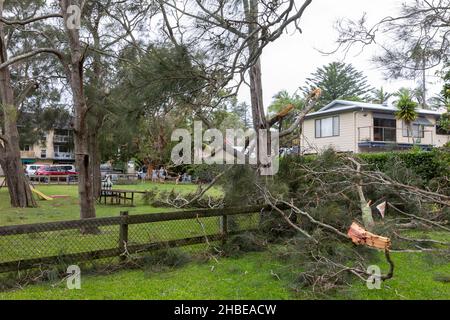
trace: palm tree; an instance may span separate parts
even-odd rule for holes
[[[398,97],[398,99],[396,102],[397,111],[395,114],[397,119],[404,121],[405,125],[407,126],[408,140],[410,136],[413,138],[413,144],[415,143],[412,123],[416,120],[418,116],[417,109],[418,104],[413,100],[413,96],[410,90],[405,88],[402,88],[394,95]]]

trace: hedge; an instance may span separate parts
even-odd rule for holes
[[[371,166],[371,169],[377,169],[381,171],[386,171],[386,165],[393,163],[389,160],[394,160],[401,161],[407,167],[426,181],[430,181],[432,179],[437,177],[450,176],[450,151],[447,147],[442,149],[434,149],[431,151],[416,151],[416,150],[404,152],[394,152],[372,153],[361,153],[356,156]]]
[[[434,178],[446,176],[450,177],[450,148],[444,148],[434,149],[431,151],[412,150],[408,151],[394,151],[375,153],[362,153],[354,155],[367,164],[369,170],[378,170],[382,172],[386,172],[389,165],[393,163],[393,160],[402,162],[409,169],[422,178],[425,182],[433,179]],[[293,164],[307,164],[314,160],[317,156],[313,155],[303,156],[304,157],[294,156],[290,156],[282,157],[280,163],[280,175],[285,174],[289,176],[290,169]]]

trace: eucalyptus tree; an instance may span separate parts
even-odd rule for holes
[[[0,156],[0,163],[5,173],[11,205],[15,207],[32,207],[36,205],[22,167],[20,152],[20,136],[17,125],[20,115],[27,107],[27,102],[30,103],[30,96],[41,88],[40,99],[48,84],[40,73],[43,69],[52,70],[51,66],[43,64],[42,60],[35,59],[30,62],[30,58],[39,53],[45,52],[50,49],[42,48],[34,50],[29,48],[41,44],[35,38],[35,31],[26,27],[32,23],[39,23],[42,19],[55,17],[55,15],[46,15],[38,17],[34,17],[44,4],[44,1],[12,1],[6,2],[0,1],[0,85],[1,107]],[[34,99],[33,104],[40,105],[38,99]]]
[[[169,0],[159,0],[163,14],[165,30],[174,43],[188,43],[190,48],[194,44],[198,50],[202,50],[208,58],[206,71],[211,75],[212,81],[219,88],[227,88],[230,94],[235,93],[243,83],[248,83],[250,90],[252,115],[254,130],[266,129],[273,125],[266,117],[263,102],[262,74],[261,69],[261,54],[267,45],[274,42],[288,29],[301,31],[300,26],[301,19],[312,0],[298,1],[293,0],[271,1],[248,0],[236,1],[212,1],[190,0],[177,1]],[[293,132],[293,128],[289,128],[284,134],[289,134]],[[294,126],[299,124],[301,115],[300,114]],[[215,77],[218,73],[222,77]]]
[[[94,109],[95,102],[90,105],[86,95],[86,69],[92,67],[86,63],[91,61],[89,55],[91,51],[98,52],[106,48],[90,44],[90,31],[112,29],[110,20],[119,21],[128,20],[120,25],[120,31],[128,27],[124,32],[107,34],[110,43],[109,50],[113,52],[118,48],[121,42],[131,41],[134,24],[131,30],[128,16],[122,12],[116,15],[122,18],[111,19],[112,14],[107,14],[110,19],[97,28],[85,28],[83,24],[88,20],[100,24],[100,20],[85,18],[93,13],[86,1],[76,0],[60,0],[49,4],[44,1],[38,1],[35,10],[26,16],[21,18],[11,14],[4,17],[2,9],[1,22],[1,42],[3,49],[0,67],[1,73],[1,88],[4,110],[8,110],[8,120],[5,119],[5,133],[2,137],[3,142],[2,147],[12,149],[15,156],[14,166],[10,171],[17,171],[13,180],[19,181],[19,185],[28,185],[20,181],[24,181],[20,166],[20,153],[18,147],[16,125],[9,119],[15,119],[14,112],[18,108],[11,108],[14,100],[14,93],[11,88],[10,68],[44,55],[49,59],[53,59],[53,64],[59,65],[70,95],[72,100],[73,112],[72,128],[74,132],[75,154],[76,162],[79,172],[79,180],[78,187],[80,202],[80,218],[90,218],[95,216],[95,201],[92,177],[92,167],[93,159],[90,144],[90,138],[92,130],[89,126],[90,111]],[[30,48],[25,47],[9,56],[5,45],[9,39],[5,39],[5,26],[27,33],[31,33],[42,40],[37,47]],[[125,7],[133,3],[135,7],[144,8],[147,1],[130,1],[124,4],[122,0],[113,3],[110,1],[102,2],[107,7],[117,8],[115,4]],[[32,197],[29,188],[23,194],[27,195],[26,202],[32,202]],[[99,76],[99,69],[95,69],[90,80],[94,79]],[[102,85],[92,80],[92,84]],[[142,9],[141,13],[145,15],[146,11]]]
[[[112,88],[118,84],[117,69],[118,61],[124,57],[119,54],[130,46],[144,52],[145,42],[136,39],[136,34],[143,38],[148,31],[145,27],[156,12],[155,7],[150,1],[132,0],[127,1],[107,0],[86,2],[82,21],[88,44],[86,55],[85,90],[89,110],[87,118],[89,134],[89,152],[92,158],[90,162],[90,175],[92,179],[94,197],[100,196],[101,183],[100,164],[102,159],[101,150],[101,143],[105,143],[101,137],[104,130],[115,130],[108,126],[104,124],[112,120],[111,105],[108,100]]]

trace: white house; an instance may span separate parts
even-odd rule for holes
[[[397,108],[393,106],[375,104],[340,100],[335,100],[318,111],[308,114],[305,119],[301,141],[301,149],[303,153],[316,153],[327,148],[331,147],[340,152],[353,152],[353,153],[399,149],[407,149],[415,145],[427,150],[441,146],[450,141],[450,134],[436,126],[436,122],[445,111],[438,111],[418,109],[418,117],[413,123],[413,133],[408,132],[407,127],[403,121],[396,119],[395,114]]]

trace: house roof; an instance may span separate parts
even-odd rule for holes
[[[348,112],[353,111],[373,111],[392,114],[397,111],[397,108],[393,106],[378,104],[360,102],[341,100],[335,100],[333,101],[316,112],[310,113],[305,118],[311,118],[323,116],[328,114],[332,114]],[[418,114],[423,115],[429,115],[439,117],[446,111],[441,111],[422,109],[417,109]]]

